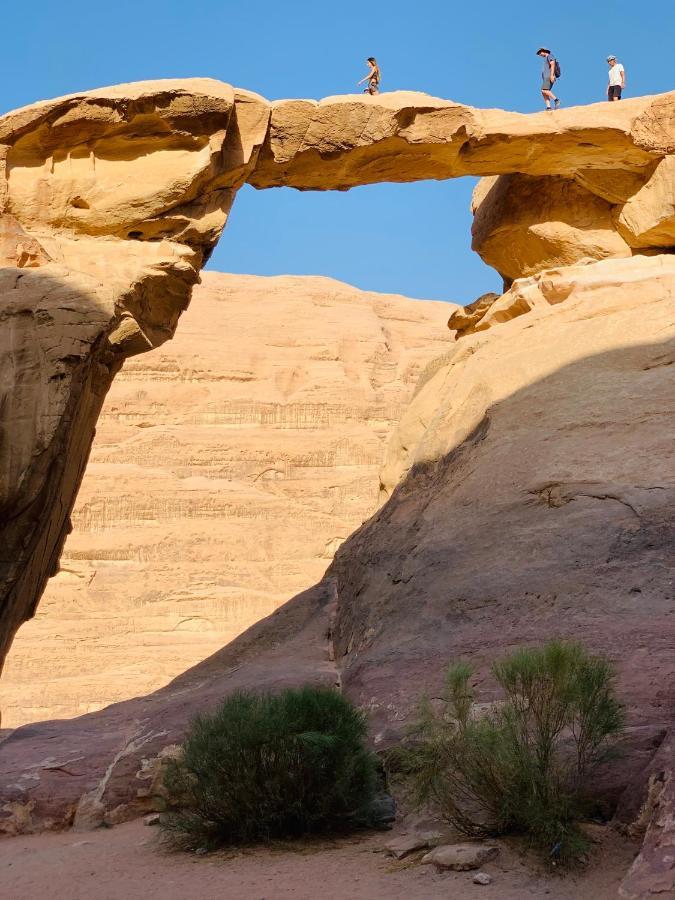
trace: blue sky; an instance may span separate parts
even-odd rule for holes
[[[375,54],[383,69],[383,90],[414,89],[483,107],[500,107],[527,112],[540,109],[538,45],[549,44],[561,60],[563,73],[558,92],[566,106],[604,99],[607,53],[616,53],[626,66],[629,96],[675,89],[675,4],[670,0],[653,0],[644,6],[619,0],[598,4],[568,0],[555,4],[494,2],[350,2],[331,3],[258,0],[254,3],[163,0],[70,1],[64,4],[35,0],[26,6],[10,2],[3,11],[3,52],[0,56],[1,108],[6,110],[49,97],[108,84],[161,77],[211,76],[253,90],[270,98],[323,96],[354,91],[357,80],[365,74],[364,57]],[[467,303],[501,282],[469,249],[471,178],[453,181],[371,186],[344,193],[300,193],[286,189],[241,191],[210,267],[226,271],[268,274],[327,274],[364,288]]]

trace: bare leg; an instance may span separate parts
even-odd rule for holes
[[[557,102],[558,99],[553,92],[549,89],[542,89],[542,94],[544,98],[546,108],[549,109],[551,108],[550,103],[551,100]]]

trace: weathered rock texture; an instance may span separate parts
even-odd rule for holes
[[[472,246],[486,263],[496,268],[507,282],[536,273],[546,268],[571,265],[583,260],[631,256],[631,247],[616,229],[612,205],[572,180],[561,177],[535,177],[515,174],[481,179],[473,195],[474,222],[472,229]]]
[[[97,816],[112,822],[150,808],[149,786],[161,751],[180,741],[187,719],[236,687],[334,680],[368,710],[377,746],[385,746],[402,733],[421,692],[439,682],[448,659],[466,656],[478,667],[477,689],[481,700],[493,700],[495,688],[487,674],[490,659],[514,646],[558,636],[576,638],[616,660],[629,717],[628,752],[604,787],[613,799],[645,769],[674,719],[672,526],[675,489],[671,462],[673,409],[672,366],[675,341],[675,257],[603,261],[554,273],[571,288],[563,302],[548,304],[541,290],[548,276],[529,279],[531,310],[460,340],[445,357],[431,365],[393,443],[382,483],[392,496],[379,512],[342,546],[322,582],[157,693],[73,720],[20,727],[0,745],[1,826],[7,830],[69,824],[84,796],[96,799]]]
[[[103,397],[124,358],[160,344],[171,336],[200,268],[222,230],[237,188],[246,180],[258,187],[285,185],[305,189],[345,189],[354,185],[474,174],[571,179],[581,187],[573,196],[586,217],[561,229],[543,229],[533,251],[517,252],[508,267],[492,239],[501,214],[512,240],[531,237],[535,224],[509,203],[486,215],[484,243],[507,278],[582,256],[622,256],[634,245],[644,250],[668,247],[672,228],[671,161],[674,150],[675,93],[532,116],[471,108],[417,93],[270,103],[256,96],[207,80],[140,83],[37,104],[0,118],[0,247],[6,267],[0,271],[4,324],[0,349],[3,445],[0,479],[0,515],[5,524],[0,560],[0,660],[4,658],[15,631],[34,612],[48,576],[55,571]],[[543,212],[560,208],[571,190],[549,180]],[[598,200],[611,204],[618,234],[609,234],[609,212]]]
[[[273,103],[269,134],[249,181],[257,187],[290,186],[302,189],[341,189],[384,181],[401,182],[432,178],[442,179],[468,175],[497,175],[517,172],[532,176],[583,177],[587,189],[601,196],[619,191],[634,193],[646,180],[659,160],[675,151],[673,120],[675,116],[675,93],[624,101],[616,111],[606,103],[560,110],[554,117],[544,112],[532,115],[477,109],[419,93],[398,92],[365,99],[361,96],[330,97],[320,101],[290,100]]]
[[[463,175],[516,176],[511,193],[491,183],[477,207],[478,243],[509,280],[523,274],[501,298],[486,298],[458,318],[457,346],[427,369],[381,476],[385,507],[342,546],[323,580],[161,691],[75,720],[19,728],[0,745],[0,828],[11,831],[117,821],[150,806],[162,755],[181,739],[188,719],[235,687],[334,681],[369,711],[379,747],[400,735],[421,691],[438,682],[448,659],[461,655],[475,662],[480,698],[491,701],[495,688],[487,674],[490,659],[516,645],[560,636],[578,638],[616,661],[630,722],[625,757],[598,785],[613,803],[628,785],[633,797],[673,725],[673,401],[675,258],[672,254],[672,159],[675,152],[675,94],[530,116],[469,108],[419,94],[274,103],[260,150],[229,168],[222,153],[216,153],[209,177],[246,179],[258,188],[285,185],[303,189],[346,189],[354,185]],[[61,358],[81,360],[71,413],[57,413],[56,423],[78,447],[68,455],[79,471],[63,474],[62,455],[30,454],[54,401],[36,387],[28,390],[28,435],[10,475],[12,515],[38,509],[50,512],[38,540],[19,554],[2,626],[6,631],[32,610],[56,554],[100,398],[115,366],[115,340],[128,354],[171,332],[179,303],[165,305],[145,287],[145,301],[115,297],[135,314],[128,326],[112,317],[113,306],[85,301],[87,316],[43,290],[48,308],[17,307],[26,355],[43,339],[52,348],[55,331],[45,314],[75,314],[75,324],[63,333],[82,350]],[[28,145],[2,237],[10,263],[37,264],[36,278],[68,241],[48,240],[63,215],[70,235],[81,213],[51,215],[52,201],[37,203],[33,180],[55,168]],[[225,216],[219,206],[215,226],[194,226],[148,208],[145,195],[133,202],[147,217],[133,225],[127,215],[91,216],[77,239],[114,241],[123,262],[130,248],[152,247],[167,217],[171,245],[187,254],[189,281]],[[671,787],[661,792],[633,878],[631,896],[647,897],[655,884],[661,892],[673,872]],[[531,178],[543,179],[541,215],[560,219],[554,229],[521,208]],[[178,206],[211,211],[208,178]],[[97,295],[88,270],[72,268],[73,281],[86,298]],[[17,398],[37,365],[32,362],[9,380]],[[664,750],[659,762],[662,784],[672,785],[672,752]],[[502,227],[513,247],[513,266],[495,236]],[[35,109],[19,116],[10,130],[12,143],[22,137],[21,117],[38,115]],[[70,206],[88,214],[79,181]],[[107,360],[113,354],[107,372],[96,381],[91,366]],[[78,169],[87,153],[79,149],[66,170]],[[20,283],[10,267],[5,289]],[[81,111],[65,123],[77,132]],[[566,215],[566,198],[578,213]]]
[[[378,495],[378,474],[386,441],[408,402],[422,368],[453,341],[445,324],[452,305],[363,292],[327,278],[259,278],[206,273],[173,341],[125,364],[104,404],[87,470],[72,517],[74,530],[66,541],[59,574],[50,581],[36,617],[21,628],[5,666],[0,691],[4,726],[79,714],[155,690],[212,653],[295,594],[319,580],[340,543],[374,511]]]
[[[208,79],[185,82],[151,82],[112,88],[38,104],[0,118],[0,280],[0,519],[3,523],[0,550],[0,664],[16,630],[34,612],[47,579],[54,572],[69,525],[69,514],[82,475],[103,397],[124,358],[162,343],[171,336],[202,266],[221,231],[235,193],[250,171],[267,128],[269,106],[260,98]]]

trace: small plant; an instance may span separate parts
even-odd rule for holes
[[[419,804],[435,803],[446,820],[463,833],[473,837],[521,832],[554,859],[569,860],[584,850],[585,842],[575,823],[591,808],[590,775],[610,756],[612,740],[623,728],[623,710],[614,695],[612,667],[607,660],[587,653],[579,644],[554,641],[541,648],[522,648],[491,668],[506,698],[481,715],[475,712],[473,692],[469,684],[473,669],[462,662],[449,667],[445,688],[445,709],[439,714],[427,699],[421,705],[420,718],[410,743],[393,754],[393,764],[408,776]]]
[[[214,714],[196,717],[185,740],[182,759],[170,761],[163,781],[171,808],[163,816],[163,825],[175,844],[186,849],[208,848],[342,830],[368,824],[368,810],[375,793],[377,759],[365,746],[367,728],[364,716],[341,694],[330,688],[309,687],[285,690],[277,695],[241,692],[228,697]]]

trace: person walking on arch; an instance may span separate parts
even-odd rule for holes
[[[622,99],[622,92],[625,87],[625,71],[623,65],[617,61],[616,56],[611,55],[607,57],[607,62],[609,66],[609,81],[607,94],[609,101],[617,101]]]
[[[546,109],[551,110],[551,101],[554,102],[555,109],[559,108],[560,104],[560,99],[552,92],[553,85],[557,79],[559,70],[558,64],[556,58],[552,54],[550,49],[541,46],[537,51],[537,55],[543,58],[542,79],[542,87],[541,91],[544,99]]]
[[[370,57],[366,60],[369,67],[369,73],[357,83],[357,87],[367,81],[368,85],[363,92],[371,95],[375,95],[379,93],[379,86],[381,78],[381,72],[376,60],[374,57]]]

